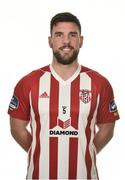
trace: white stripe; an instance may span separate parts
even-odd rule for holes
[[[42,179],[49,179],[49,98],[45,97],[41,97],[40,99],[39,97],[39,111],[41,127],[40,136],[40,151],[39,168],[39,178]],[[46,92],[49,97],[50,95],[50,74],[51,73],[47,72],[40,78],[39,92],[39,96]]]
[[[31,114],[31,125],[33,132],[32,130],[32,135],[33,139],[31,147],[31,155],[30,162],[27,174],[27,179],[32,179],[33,169],[34,169],[33,158],[34,153],[36,144],[36,125],[35,114],[33,110],[31,99],[31,92],[30,94],[30,100]],[[29,148],[28,155],[30,150]]]
[[[78,123],[79,132],[78,149],[78,159],[77,164],[78,162],[77,169],[77,179],[86,179],[87,177],[87,171],[85,161],[85,155],[87,142],[86,139],[85,130],[87,125],[87,121],[90,111],[91,101],[85,104],[85,103],[80,100],[80,104],[79,117],[79,121],[78,119],[79,125]],[[80,90],[86,89],[91,91],[91,81],[90,77],[86,74],[85,73],[81,73],[80,76]]]
[[[69,161],[69,136],[59,136],[58,139],[58,174],[57,178],[62,179],[68,179],[68,175]],[[63,121],[65,121],[70,118],[70,84],[66,86],[63,86],[60,82],[59,89],[59,107],[58,118],[62,120]],[[66,106],[66,114],[63,113],[63,107],[61,106]]]
[[[94,136],[94,132],[96,120],[97,111],[99,103],[99,97],[98,95],[97,101],[97,105],[94,113],[93,118],[91,122],[90,129],[91,127],[91,138],[89,146],[90,155],[92,160],[91,176],[91,177],[97,179],[96,164],[95,166],[94,159],[94,153],[96,156],[96,149],[94,143],[93,145]]]

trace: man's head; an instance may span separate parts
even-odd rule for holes
[[[78,26],[80,34],[81,34],[81,25],[79,19],[74,15],[68,12],[63,12],[65,13],[59,13],[54,16],[51,20],[50,25],[50,32],[52,35],[52,31],[53,27],[57,25],[57,23],[62,22],[70,22],[74,23]]]
[[[80,47],[81,48],[83,40],[83,38],[81,35],[81,26],[79,21],[77,18],[77,17],[70,13],[66,12],[67,13],[60,13],[54,16],[51,21],[50,25],[50,29],[51,35],[49,38],[49,44],[53,51],[54,60],[58,61],[57,62],[65,65],[73,63],[77,58],[79,51]]]

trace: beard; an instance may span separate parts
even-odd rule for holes
[[[58,63],[65,65],[67,65],[71,64],[75,61],[77,60],[78,55],[79,51],[78,50],[74,50],[72,54],[72,55],[67,56],[69,55],[61,55],[61,54],[58,50],[54,51],[53,49],[53,54],[55,57]]]

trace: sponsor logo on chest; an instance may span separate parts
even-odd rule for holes
[[[77,137],[78,135],[78,129],[73,128],[71,125],[71,118],[70,118],[66,120],[65,121],[60,119],[61,118],[57,118],[57,124],[52,130],[51,128],[49,132],[50,136],[55,136],[53,137],[58,136],[64,136],[64,135],[72,137]]]

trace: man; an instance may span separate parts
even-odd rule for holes
[[[67,13],[59,13],[52,18],[50,27],[51,34],[49,38],[49,45],[53,52],[52,64],[34,71],[27,75],[19,81],[15,88],[13,97],[10,103],[8,112],[10,116],[11,134],[24,150],[28,152],[29,161],[28,166],[27,179],[98,179],[98,175],[96,165],[96,153],[100,152],[113,136],[115,122],[119,117],[113,94],[112,88],[108,80],[98,73],[90,69],[83,66],[78,63],[78,54],[83,42],[83,36],[81,36],[81,26],[79,21],[76,16],[66,12]],[[30,121],[31,127],[31,133],[26,129]],[[98,127],[98,132],[94,131],[96,126]]]

